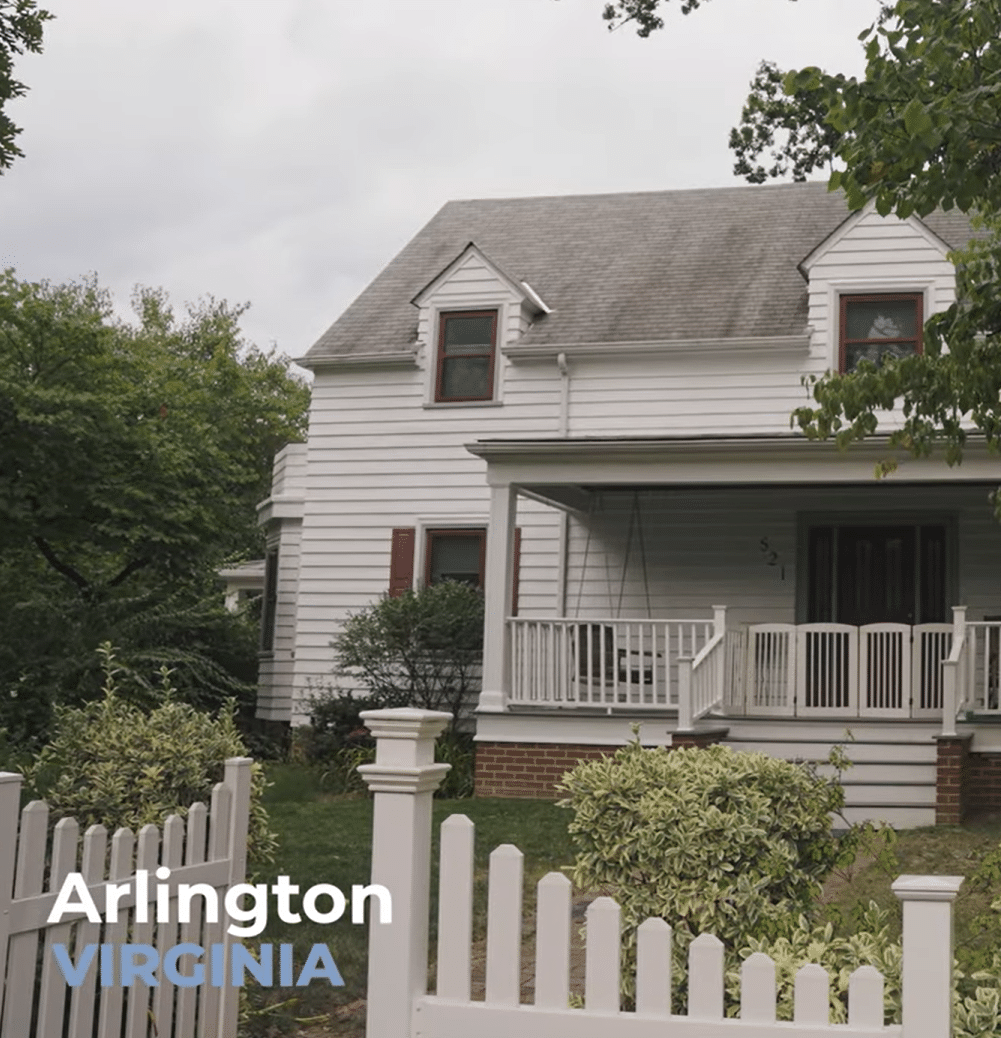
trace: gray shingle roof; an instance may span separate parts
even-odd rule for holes
[[[314,344],[305,359],[397,352],[415,340],[417,311],[409,301],[472,241],[510,276],[527,281],[554,311],[538,319],[522,342],[560,344],[796,335],[805,331],[807,295],[797,264],[848,217],[841,193],[829,193],[823,182],[603,195],[455,201],[447,203]],[[969,236],[968,221],[960,213],[934,213],[924,222],[950,245],[958,248]]]

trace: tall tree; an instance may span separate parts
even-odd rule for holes
[[[54,17],[50,12],[37,8],[36,0],[0,0],[0,171],[10,166],[15,158],[23,154],[13,141],[20,130],[3,111],[7,101],[24,95],[27,91],[25,84],[13,78],[13,56],[22,54],[26,51],[41,53],[44,22]]]
[[[790,174],[799,179],[834,162],[829,187],[844,190],[848,207],[856,211],[871,202],[881,215],[924,216],[939,207],[969,213],[977,237],[953,256],[957,266],[957,302],[925,323],[923,354],[873,365],[863,362],[852,375],[829,374],[809,382],[813,403],[794,412],[793,421],[811,438],[835,437],[840,446],[877,432],[881,413],[900,408],[904,421],[889,434],[889,447],[923,457],[940,448],[948,464],[959,464],[971,433],[985,440],[993,450],[1001,447],[1001,188],[1001,5],[997,0],[902,0],[881,6],[877,22],[860,33],[867,62],[863,79],[828,73],[813,67],[781,74],[772,64],[761,68],[731,144],[738,156],[736,171],[753,182]],[[661,27],[657,0],[618,0],[612,16],[636,21],[642,36]],[[895,465],[891,455],[879,470],[885,473]],[[762,154],[771,148],[769,168],[761,164]],[[995,494],[995,506],[1001,519],[1001,494]],[[776,122],[787,134],[775,137]]]
[[[304,437],[309,389],[291,373],[288,359],[262,352],[242,339],[238,322],[243,309],[209,299],[191,308],[184,319],[176,319],[161,291],[137,290],[135,324],[113,318],[110,299],[93,278],[67,285],[22,282],[9,270],[0,277],[0,627],[21,632],[15,647],[0,645],[0,688],[27,675],[57,698],[96,674],[95,646],[110,638],[121,647],[123,662],[139,651],[168,663],[209,659],[200,651],[212,640],[205,631],[224,622],[204,600],[213,587],[214,569],[226,560],[260,551],[254,505],[268,493],[272,455],[287,442]]]

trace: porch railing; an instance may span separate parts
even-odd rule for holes
[[[690,731],[695,722],[723,704],[725,687],[727,648],[725,627],[721,624],[716,629],[716,633],[695,657],[681,657],[679,662],[678,731]]]
[[[1001,714],[1001,703],[999,699],[999,658],[1001,647],[1001,620],[985,621],[965,621],[966,656],[963,662],[966,668],[965,683],[959,687],[965,689],[965,696],[957,705],[958,710],[964,708],[987,714]]]
[[[510,704],[560,708],[602,707],[609,708],[667,708],[678,704],[679,658],[695,658],[717,633],[715,619],[640,620],[636,619],[531,619],[509,618],[511,665]]]
[[[956,718],[966,711],[1001,715],[1001,619],[965,621],[966,607],[956,606],[952,624],[871,624],[860,627],[831,623],[750,625],[726,631],[725,607],[714,607],[714,619],[509,619],[511,676],[509,704],[557,708],[656,709],[678,707],[680,725],[685,729],[720,705],[728,712],[767,715],[943,718],[943,733],[954,731]]]

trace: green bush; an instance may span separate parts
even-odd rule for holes
[[[838,1024],[847,1024],[848,990],[851,975],[859,966],[870,965],[878,969],[884,979],[885,1023],[900,1023],[902,949],[900,940],[890,937],[889,913],[871,902],[855,919],[854,931],[847,936],[836,935],[833,922],[813,923],[805,916],[800,916],[788,933],[775,939],[751,937],[728,962],[726,989],[729,1008],[734,1014],[740,1003],[740,963],[754,952],[764,952],[776,965],[777,1020],[793,1020],[795,975],[806,964],[818,964],[826,970],[832,981],[829,992],[831,1022]]]
[[[222,780],[226,758],[247,755],[235,723],[233,703],[214,717],[174,698],[167,672],[162,672],[161,703],[150,711],[126,701],[119,692],[118,681],[123,672],[116,667],[110,646],[102,647],[106,679],[103,699],[79,708],[56,708],[53,738],[24,770],[28,792],[47,801],[55,818],[72,816],[84,827],[100,823],[112,831],[123,826],[135,831],[147,824],[161,825],[170,813],[185,814],[192,802],[210,803],[213,784]],[[271,861],[275,843],[261,799],[266,781],[260,764],[252,765],[251,813],[247,852],[251,870]]]
[[[719,745],[704,749],[643,749],[637,740],[608,758],[579,764],[560,783],[574,817],[568,828],[577,849],[572,880],[585,890],[600,889],[614,897],[621,907],[626,951],[623,963],[623,990],[632,995],[636,927],[651,915],[671,922],[679,950],[674,959],[680,970],[691,939],[703,932],[715,934],[731,952],[753,938],[789,937],[799,917],[809,912],[827,875],[845,857],[854,855],[855,833],[839,840],[832,832],[831,815],[843,806],[843,793],[837,781],[821,779],[803,766],[757,754],[735,752]]]
[[[297,728],[293,734],[293,755],[295,759],[320,769],[324,786],[332,793],[342,794],[362,792],[367,788],[357,771],[357,766],[374,761],[375,742],[359,715],[364,711],[384,708],[387,704],[378,696],[356,696],[346,690],[325,689],[315,691],[309,701],[310,723]],[[435,795],[441,798],[454,799],[472,796],[474,776],[474,747],[472,734],[450,729],[439,735],[435,748],[435,760],[452,766]]]
[[[452,728],[457,727],[464,704],[479,690],[483,636],[484,609],[481,591],[461,583],[445,581],[394,597],[385,596],[364,610],[350,617],[332,644],[336,652],[339,674],[362,687],[383,706],[407,706],[448,711],[453,715]]]

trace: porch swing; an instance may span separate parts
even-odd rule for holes
[[[603,705],[628,702],[633,689],[638,689],[642,697],[643,687],[653,687],[657,662],[663,663],[663,652],[658,652],[655,646],[646,647],[641,634],[635,646],[628,626],[623,633],[619,624],[634,537],[638,540],[646,608],[646,620],[653,620],[646,553],[638,491],[634,490],[617,598],[614,602],[614,618],[607,620],[574,625],[576,645],[573,650],[578,688],[586,681],[590,699],[597,689],[596,699]],[[590,550],[593,536],[593,524],[589,521],[573,619],[579,619],[583,590],[587,579]],[[605,569],[610,614],[613,608],[613,589],[606,553]],[[588,516],[594,516],[593,500]]]

